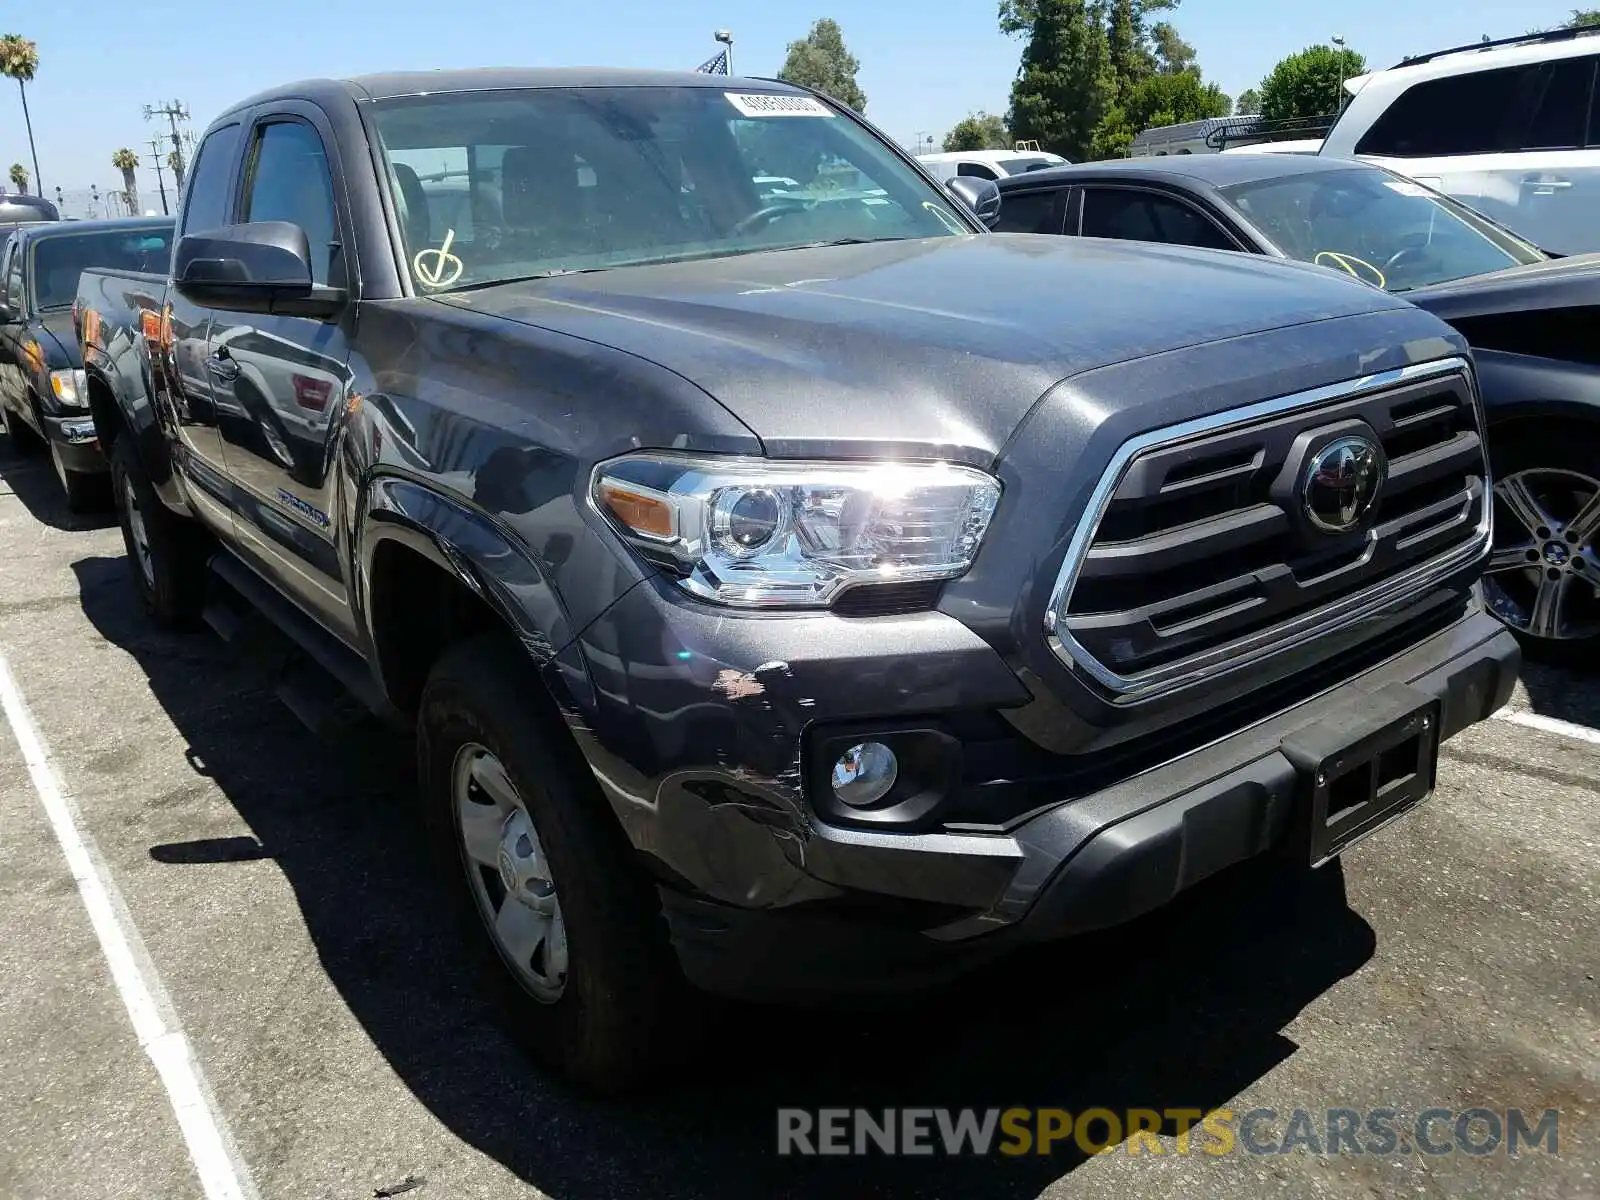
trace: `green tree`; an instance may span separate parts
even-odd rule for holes
[[[1590,10],[1573,9],[1571,18],[1564,24],[1563,28],[1575,29],[1590,25],[1600,25],[1600,9]]]
[[[39,57],[36,44],[17,34],[0,35],[0,75],[17,80],[33,166],[33,179],[41,180],[36,149],[26,97],[26,83],[34,80],[39,64]]]
[[[1087,157],[1096,130],[1114,98],[1115,78],[1110,61],[1105,24],[1100,6],[1080,0],[1000,0],[1001,30],[1027,39],[1017,77],[1013,84],[1008,125],[1015,139],[1036,140],[1042,148],[1075,160]]]
[[[24,195],[28,193],[28,186],[30,178],[27,168],[22,163],[13,163],[9,170],[9,177],[13,185]]]
[[[1341,87],[1344,80],[1367,71],[1364,56],[1350,49],[1320,45],[1310,47],[1279,62],[1263,82],[1260,89],[1260,113],[1267,120],[1281,120],[1317,117],[1337,112],[1342,98]]]
[[[943,150],[950,152],[1008,148],[1012,144],[1002,117],[986,112],[976,112],[959,122],[947,133],[943,141]]]
[[[855,80],[860,63],[846,48],[839,24],[830,18],[822,18],[815,22],[806,38],[788,43],[786,61],[778,74],[779,80],[815,89],[859,112],[866,111],[867,97]]]
[[[1195,48],[1184,40],[1173,25],[1167,22],[1160,22],[1152,27],[1151,34],[1158,71],[1167,74],[1175,74],[1189,70],[1197,70],[1197,54]]]
[[[1134,137],[1145,129],[1228,115],[1232,103],[1216,84],[1204,83],[1196,70],[1172,74],[1155,74],[1135,85],[1122,103],[1112,106],[1095,134],[1091,152],[1098,158],[1125,157]]]
[[[1255,115],[1260,113],[1261,109],[1260,96],[1256,89],[1251,88],[1240,94],[1235,103],[1235,112],[1239,115]]]
[[[114,168],[121,172],[124,183],[124,194],[129,212],[136,214],[141,211],[139,201],[135,171],[139,164],[138,154],[132,148],[122,148],[114,152],[111,162]]]

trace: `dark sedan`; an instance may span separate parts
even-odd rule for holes
[[[999,181],[1002,198],[998,232],[1047,233],[1150,242],[1250,253],[1313,263],[1402,295],[1454,325],[1474,347],[1488,413],[1496,499],[1495,559],[1484,586],[1492,607],[1521,637],[1530,654],[1566,661],[1600,657],[1600,337],[1600,254],[1558,259],[1454,200],[1376,166],[1312,156],[1238,154],[1077,164]]]

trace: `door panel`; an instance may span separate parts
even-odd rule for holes
[[[169,286],[155,332],[162,353],[152,359],[163,364],[163,370],[153,373],[159,405],[172,426],[178,446],[177,466],[183,477],[187,499],[198,517],[220,535],[230,539],[234,532],[226,464],[219,429],[219,411],[205,360],[214,314]],[[241,126],[236,123],[217,127],[205,137],[198,150],[179,217],[178,235],[210,231],[226,223],[232,204],[232,188],[240,148]]]
[[[349,401],[349,342],[342,322],[290,316],[217,312],[207,347],[207,365],[218,404],[220,429],[234,492],[236,534],[241,548],[274,575],[313,617],[348,642],[356,639],[345,570],[336,537],[333,455]],[[342,228],[348,228],[336,203],[325,138],[308,114],[287,111],[263,117],[254,128],[242,185],[238,221],[288,220],[306,230],[316,283],[348,287]]]
[[[1543,248],[1566,255],[1600,250],[1600,149],[1528,151],[1431,159],[1400,159],[1374,158],[1370,160],[1462,201]]]

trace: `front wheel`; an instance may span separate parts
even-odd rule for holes
[[[1599,431],[1553,423],[1538,430],[1513,428],[1498,436],[1490,430],[1491,455],[1494,472],[1495,531],[1492,558],[1484,580],[1484,594],[1491,611],[1515,632],[1529,658],[1559,664],[1591,663],[1600,658],[1600,473],[1593,450]]]
[[[418,720],[419,778],[431,845],[492,990],[506,1010],[511,1030],[536,1060],[589,1090],[606,1093],[629,1090],[654,1076],[672,1051],[687,1045],[685,985],[669,946],[654,886],[639,866],[590,773],[534,693],[533,665],[511,640],[490,636],[459,645],[441,657],[424,688]]]
[[[108,507],[109,496],[108,477],[102,473],[85,473],[66,468],[59,449],[52,441],[50,449],[52,462],[65,494],[68,511],[77,514],[102,511]]]

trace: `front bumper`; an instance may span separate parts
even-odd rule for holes
[[[46,436],[65,471],[86,474],[101,474],[109,471],[109,463],[97,438],[92,417],[86,412],[43,417]]]
[[[1298,732],[1316,725],[1322,734],[1356,718],[1368,697],[1400,683],[1438,703],[1441,741],[1488,716],[1508,700],[1521,662],[1516,642],[1497,621],[1475,610],[1472,615],[1338,686],[1203,747],[1091,793],[1046,808],[1002,835],[884,834],[819,826],[804,851],[807,877],[839,886],[819,892],[818,902],[755,907],[667,883],[660,889],[673,942],[688,978],[707,990],[748,998],[800,999],[918,987],[960,973],[1021,943],[1053,939],[1117,925],[1153,910],[1209,876],[1281,845],[1305,804],[1300,778],[1282,747]],[[927,920],[940,902],[949,906],[942,921]]]

